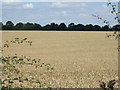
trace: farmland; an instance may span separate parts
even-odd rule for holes
[[[99,85],[98,81],[101,80],[105,81],[105,82],[115,78],[117,76],[118,68],[118,53],[117,49],[118,43],[114,38],[107,38],[105,34],[109,32],[98,32],[100,31],[92,32],[88,31],[84,32],[78,31],[3,31],[2,34],[2,43],[5,43],[5,41],[12,40],[15,38],[27,38],[33,42],[32,46],[24,45],[19,45],[11,44],[9,48],[5,50],[3,54],[4,56],[17,54],[20,55],[30,56],[32,58],[40,58],[43,62],[51,64],[54,68],[55,69],[51,72],[47,72],[45,68],[39,68],[35,70],[35,68],[33,67],[25,66],[21,68],[20,68],[22,72],[23,73],[27,76],[31,75],[31,77],[34,76],[43,82],[49,82],[50,86],[50,87],[57,88],[61,87],[62,88],[94,88],[99,87]],[[36,85],[29,85],[27,83],[25,87],[39,87]]]

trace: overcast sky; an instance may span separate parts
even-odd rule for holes
[[[113,15],[109,12],[111,11],[110,7],[107,7],[107,2],[10,2],[3,2],[2,5],[2,22],[5,24],[6,21],[10,20],[14,22],[15,23],[21,22],[25,23],[27,22],[38,23],[42,25],[44,25],[48,24],[52,22],[59,23],[63,22],[67,25],[72,22],[76,24],[80,23],[81,24],[93,24],[104,25],[103,22],[92,16],[92,14],[98,15],[103,18],[110,21],[111,23],[111,25],[115,25],[117,23],[114,19],[115,15]],[[115,4],[117,4],[116,2]]]

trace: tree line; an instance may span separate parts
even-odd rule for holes
[[[24,23],[20,22],[16,24],[15,24],[11,21],[7,21],[5,25],[1,22],[2,30],[31,30],[46,31],[113,31],[114,30],[119,31],[119,28],[117,27],[120,27],[120,25],[116,25],[110,28],[108,25],[102,26],[89,24],[87,25],[79,24],[75,25],[74,23],[70,23],[67,27],[67,25],[64,24],[66,23],[60,23],[59,25],[55,23],[48,24],[44,26],[39,25],[41,24],[26,22],[28,23]]]

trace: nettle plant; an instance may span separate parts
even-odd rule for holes
[[[43,60],[31,58],[30,56],[28,57],[23,55],[19,56],[16,54],[12,56],[1,56],[0,59],[1,63],[0,70],[2,72],[2,76],[0,80],[1,86],[2,89],[5,90],[3,89],[14,88],[27,88],[24,85],[24,83],[35,84],[39,87],[36,88],[49,87],[50,87],[50,84],[47,82],[42,82],[39,80],[38,80],[34,77],[25,76],[20,69],[22,67],[26,66],[35,67],[36,69],[41,67],[42,69],[42,67],[46,68],[47,71],[50,72],[54,69],[53,68],[50,64],[47,64],[44,62],[41,61]],[[11,46],[9,45],[16,44],[20,44],[18,45],[25,44],[29,44],[30,46],[32,45],[32,41],[30,41],[26,38],[22,39],[18,38],[14,38],[16,39],[10,41],[6,41],[2,48],[0,49],[1,53],[3,53],[5,48],[9,48]]]
[[[114,31],[113,32],[112,34],[108,33],[106,33],[106,35],[109,39],[110,37],[114,38],[114,39],[119,41],[120,37],[120,32],[119,34],[120,26],[120,25],[116,25],[116,27],[115,28],[117,29],[112,28],[111,29],[110,22],[109,21],[104,19],[101,17],[97,15],[92,14],[94,15],[91,16],[98,18],[97,19],[102,21],[102,22],[108,26],[110,31]],[[116,83],[117,85],[119,82],[119,78],[117,77],[116,79],[112,80],[111,80],[106,83],[105,82],[100,80],[99,83],[99,85],[102,89],[107,90],[113,90]],[[114,14],[115,14],[115,18],[114,19],[118,21],[119,24],[120,22],[120,21],[119,17],[120,19],[119,15],[120,13],[116,11],[116,6],[118,6],[114,4],[111,2],[109,0],[107,6],[110,7],[111,7],[111,13]],[[120,52],[120,46],[119,44],[117,50],[118,48],[118,52]]]

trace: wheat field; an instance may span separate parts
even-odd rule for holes
[[[27,45],[11,45],[9,49],[5,49],[5,51],[2,55],[12,55],[16,53],[19,55],[23,55],[30,56],[33,58],[39,58],[43,61],[47,63],[50,63],[54,68],[55,69],[51,72],[47,72],[44,68],[35,70],[34,67],[27,67],[21,68],[21,71],[27,76],[34,76],[44,82],[49,82],[50,86],[53,88],[95,88],[99,87],[99,82],[97,81],[102,80],[106,82],[116,77],[118,72],[118,50],[117,52],[118,42],[113,38],[108,38],[106,37],[106,33],[113,33],[111,32],[101,32],[95,31],[97,32],[88,31],[84,32],[78,31],[3,31],[2,34],[2,43],[3,43],[8,40],[12,40],[15,38],[27,38],[33,42],[31,46]],[[26,84],[26,87],[36,87],[38,86],[34,85]]]

